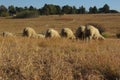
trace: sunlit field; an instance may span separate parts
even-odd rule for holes
[[[120,78],[120,40],[115,37],[116,33],[120,33],[120,14],[85,14],[81,15],[62,15],[40,16],[39,18],[19,19],[4,18],[0,18],[0,32],[1,34],[4,30],[5,31],[11,32],[17,36],[14,37],[0,37],[0,80],[119,80]],[[45,31],[49,28],[53,28],[59,31],[64,27],[67,27],[72,29],[74,33],[78,26],[87,24],[88,23],[94,23],[101,24],[106,30],[105,34],[110,35],[104,40],[96,40],[86,41],[78,40],[62,39],[64,38],[56,39],[39,39],[22,37],[21,35],[24,27],[32,27],[38,33],[45,33]]]
[[[84,14],[82,15],[59,15],[61,16],[57,15],[45,16],[40,16],[39,18],[17,19],[12,19],[0,18],[0,32],[5,31],[7,31],[15,33],[22,33],[23,28],[27,27],[31,27],[35,29],[38,33],[43,33],[49,28],[53,28],[59,31],[62,29],[60,28],[66,27],[71,28],[74,32],[79,25],[83,25],[89,23],[95,23],[100,24],[106,28],[108,29],[106,31],[112,34],[116,33],[120,31],[120,14]]]

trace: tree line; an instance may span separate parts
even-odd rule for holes
[[[107,4],[106,3],[103,7],[99,8],[95,7],[97,6],[90,7],[88,11],[86,9],[84,6],[82,6],[78,8],[74,7],[76,6],[71,6],[67,5],[60,7],[59,5],[49,4],[45,4],[43,7],[38,9],[32,6],[26,7],[16,7],[12,5],[7,8],[6,6],[2,5],[0,5],[0,16],[4,17],[7,16],[13,16],[22,12],[22,13],[27,11],[31,11],[37,13],[39,15],[55,15],[70,14],[92,14],[107,13],[120,13],[116,10],[111,10],[109,5]]]

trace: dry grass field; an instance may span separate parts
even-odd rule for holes
[[[88,42],[79,40],[59,39],[43,39],[25,38],[20,36],[12,37],[2,37],[1,35],[0,40],[0,80],[119,80],[120,78],[120,39],[118,39],[110,37],[103,41],[93,40]],[[0,18],[0,32],[7,31],[11,32],[17,35],[21,33],[22,33],[23,28],[27,27],[31,27],[35,29],[37,33],[45,33],[46,29],[50,28],[54,28],[60,32],[61,28],[66,27],[70,27],[74,32],[79,25],[83,25],[89,23],[97,23],[103,25],[106,29],[106,33],[110,35],[114,35],[119,32],[120,34],[120,14],[86,14],[84,15],[65,15],[59,16],[55,15],[47,16],[40,16],[39,18],[21,19]]]
[[[82,15],[64,15],[60,16],[56,15],[55,17],[55,15],[47,16],[41,16],[38,18],[22,19],[12,19],[0,18],[0,32],[5,31],[7,31],[15,33],[21,33],[24,27],[31,27],[35,29],[38,33],[43,33],[47,30],[46,29],[50,28],[54,28],[59,31],[64,27],[68,27],[72,29],[73,31],[77,29],[76,28],[80,25],[83,25],[89,23],[95,23],[100,24],[106,28],[108,29],[106,31],[112,34],[113,34],[120,31],[120,14],[84,14]]]

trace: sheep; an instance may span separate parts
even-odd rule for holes
[[[61,31],[61,36],[64,37],[68,38],[69,39],[75,39],[75,37],[71,29],[67,28],[63,28]]]
[[[8,32],[4,32],[2,33],[3,37],[14,37],[14,35],[12,33]]]
[[[60,37],[59,33],[55,30],[51,28],[47,30],[45,36],[45,38],[60,38]]]
[[[41,34],[37,34],[37,38],[45,38],[45,35]]]
[[[77,39],[80,39],[84,40],[85,38],[85,29],[86,27],[82,25],[80,25],[76,31],[75,35]]]
[[[105,39],[100,33],[98,29],[91,25],[87,25],[85,30],[85,34],[86,38],[91,39],[89,40],[94,39],[100,39],[104,40]]]
[[[23,36],[30,37],[36,37],[37,35],[37,34],[33,28],[27,27],[25,28],[24,28],[23,32]]]

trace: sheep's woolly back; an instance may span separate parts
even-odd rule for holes
[[[60,37],[59,33],[55,30],[51,28],[47,30],[45,36],[46,38],[50,37],[48,38],[60,38]]]
[[[69,28],[63,28],[61,31],[61,36],[64,37],[71,39],[75,39],[75,37],[71,29]]]
[[[98,29],[91,25],[87,25],[86,28],[86,32],[90,39],[103,39],[104,40],[105,39],[100,33]]]
[[[79,38],[84,39],[85,37],[85,29],[86,27],[82,25],[80,25],[77,29],[75,34],[76,38]]]
[[[37,34],[37,37],[40,38],[45,38],[45,35],[41,34]]]
[[[14,35],[12,33],[8,32],[4,32],[2,33],[3,37],[13,37]]]
[[[34,29],[29,27],[25,27],[27,28],[24,28],[23,32],[23,36],[30,37],[36,37],[37,34],[36,33]]]

